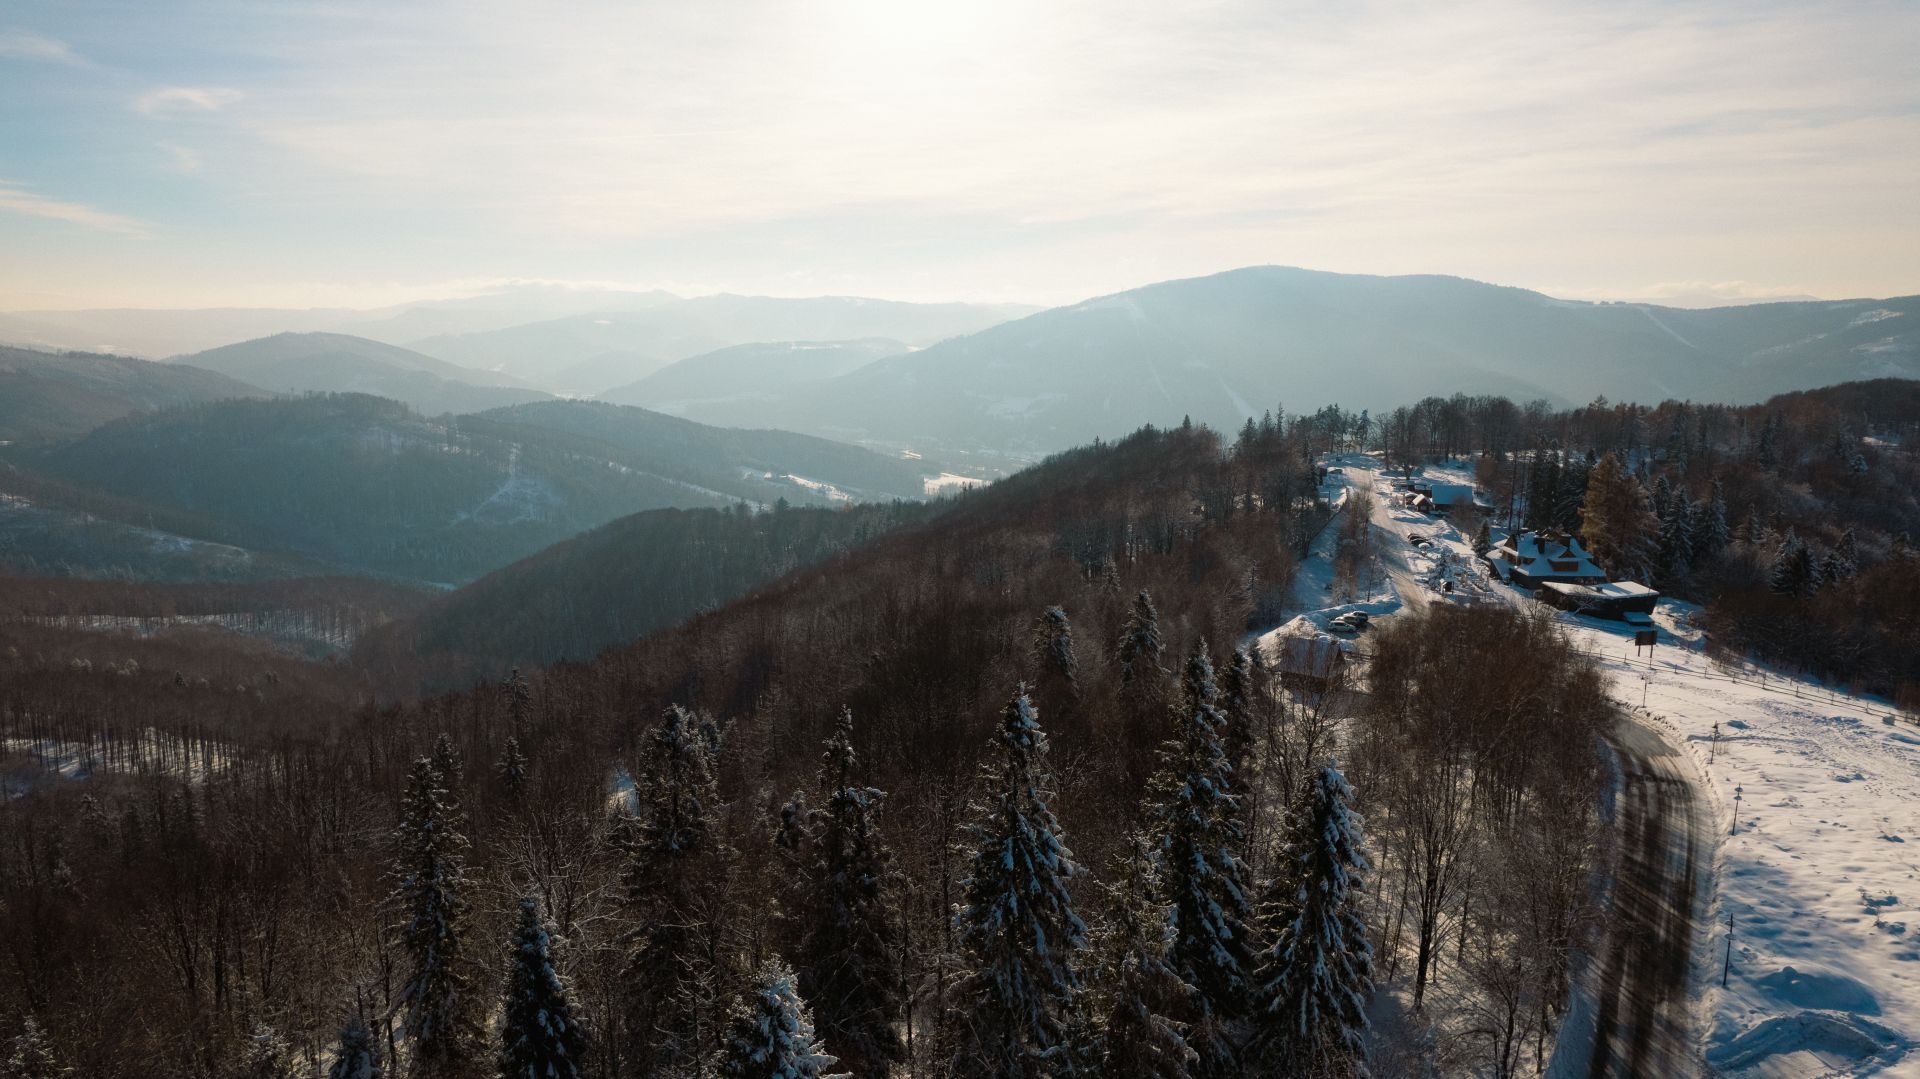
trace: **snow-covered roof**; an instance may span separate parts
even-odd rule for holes
[[[1276,636],[1273,640],[1274,664],[1279,673],[1320,678],[1328,678],[1344,659],[1345,649],[1340,641],[1325,635]]]
[[[1506,537],[1496,550],[1501,557],[1513,563],[1516,570],[1533,578],[1593,578],[1604,581],[1606,574],[1590,557],[1576,537],[1563,533],[1524,532]]]
[[[1629,581],[1619,581],[1591,584],[1545,581],[1542,586],[1567,596],[1577,598],[1610,599],[1631,599],[1659,595],[1658,591],[1646,585]]]
[[[1475,501],[1475,487],[1470,484],[1455,484],[1435,483],[1430,485],[1429,496],[1436,505],[1472,505]]]

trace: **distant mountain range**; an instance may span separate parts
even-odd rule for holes
[[[32,515],[13,514],[13,537],[0,545],[0,563],[23,557],[73,576],[98,575],[84,556],[62,547],[78,520],[117,522],[120,529],[85,546],[119,566],[144,564],[127,553],[140,545],[205,548],[195,560],[219,562],[218,579],[245,579],[257,558],[295,566],[303,573],[342,571],[440,583],[462,582],[616,518],[651,508],[842,504],[856,493],[876,500],[921,496],[921,465],[804,435],[716,429],[643,410],[588,402],[540,401],[443,422],[422,417],[396,401],[346,393],[266,400],[234,400],[127,416],[69,442],[40,449],[10,449],[0,467],[0,509],[31,505]]]
[[[1782,302],[1704,309],[1559,300],[1536,292],[1441,276],[1383,277],[1257,266],[1144,287],[1046,311],[996,305],[916,304],[834,297],[803,299],[530,288],[376,312],[214,312],[229,326],[298,318],[336,323],[328,334],[283,335],[183,357],[269,389],[363,389],[404,400],[427,412],[456,412],[539,399],[547,392],[642,404],[720,426],[772,427],[962,459],[973,454],[1027,457],[1187,416],[1226,430],[1273,408],[1309,409],[1329,402],[1381,411],[1429,396],[1463,392],[1576,405],[1596,397],[1653,402],[1669,397],[1738,402],[1846,380],[1920,375],[1920,298]],[[56,313],[69,331],[100,337],[132,330],[180,335],[193,312]],[[20,320],[0,315],[0,339]]]
[[[849,374],[793,387],[770,409],[761,401],[722,402],[698,412],[701,419],[722,424],[740,419],[840,438],[948,451],[980,448],[1036,454],[1187,417],[1229,430],[1271,408],[1309,409],[1330,402],[1379,411],[1432,395],[1483,393],[1573,405],[1598,397],[1653,402],[1672,397],[1750,403],[1780,392],[1857,379],[1920,376],[1920,298],[1779,303],[1699,310],[1562,301],[1530,291],[1447,277],[1378,277],[1259,267],[1140,288],[1033,315],[872,363]]]
[[[0,344],[118,353],[150,358],[180,356],[284,333],[344,334],[411,348],[461,367],[519,375],[540,388],[568,394],[588,394],[636,380],[667,363],[725,346],[759,341],[894,338],[917,347],[1039,310],[1033,306],[950,303],[922,304],[848,297],[786,298],[722,295],[687,298],[665,292],[519,285],[472,297],[422,302],[374,310],[314,309],[93,310],[0,312]]]
[[[158,364],[125,357],[80,353],[54,353],[0,346],[0,442],[34,442],[72,437],[132,413],[235,397],[264,396],[259,388],[200,367]]]
[[[733,345],[757,342],[820,341],[885,338],[917,346],[976,331],[1035,310],[1014,305],[920,304],[842,297],[798,299],[718,295],[578,315],[483,332],[434,336],[410,342],[413,349],[465,367],[509,372],[535,385],[566,393],[592,393],[636,381],[676,361]]]
[[[468,413],[549,398],[548,394],[501,373],[463,368],[402,347],[344,334],[312,332],[278,334],[176,358],[176,362],[221,373],[265,389],[285,393],[363,393],[398,400],[427,415]]]

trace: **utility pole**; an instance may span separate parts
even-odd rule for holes
[[[1737,835],[1738,826],[1739,808],[1743,790],[1742,786],[1736,785],[1734,811],[1732,827],[1729,835]]]
[[[1710,752],[1709,767],[1713,764],[1717,754],[1717,742],[1719,734],[1719,723],[1716,721],[1713,726],[1712,735],[1712,739],[1710,745]]]

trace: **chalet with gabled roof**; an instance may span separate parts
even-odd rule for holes
[[[1607,584],[1608,576],[1593,560],[1576,537],[1558,529],[1510,534],[1488,552],[1487,559],[1504,564],[1504,576],[1517,585],[1533,591],[1550,582],[1580,585]]]

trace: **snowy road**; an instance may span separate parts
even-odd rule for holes
[[[1621,766],[1622,785],[1617,806],[1618,861],[1608,911],[1608,935],[1597,963],[1596,1010],[1590,1055],[1581,1073],[1594,1078],[1696,1075],[1700,1068],[1690,1032],[1689,975],[1705,861],[1713,849],[1707,814],[1698,810],[1686,763],[1669,743],[1647,728],[1624,716],[1611,740]]]

